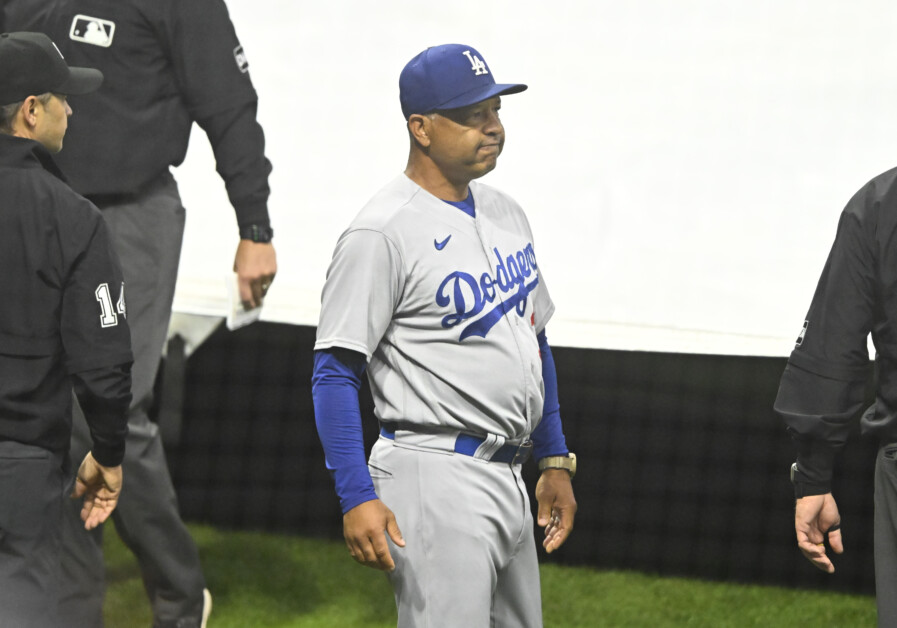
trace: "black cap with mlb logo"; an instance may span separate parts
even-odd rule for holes
[[[49,37],[41,33],[27,32],[0,33],[0,106],[19,102],[30,96],[49,92],[67,95],[80,95],[95,91],[103,82],[103,75],[99,70],[79,67],[69,67],[58,49]]]

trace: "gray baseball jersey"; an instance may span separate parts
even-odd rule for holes
[[[362,353],[369,359],[368,374],[379,420],[479,434],[495,434],[511,442],[525,439],[540,421],[543,407],[542,366],[536,337],[555,311],[536,258],[530,226],[519,204],[499,191],[476,181],[469,183],[476,206],[476,219],[428,193],[402,174],[367,203],[338,242],[323,291],[322,308],[315,350],[341,347]]]

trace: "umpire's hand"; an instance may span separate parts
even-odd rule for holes
[[[814,495],[800,498],[795,501],[795,529],[798,547],[807,559],[819,569],[828,573],[834,573],[835,568],[826,552],[825,542],[826,540],[834,553],[839,554],[843,553],[843,545],[840,527],[840,514],[836,503],[831,492],[821,495]]]
[[[240,297],[245,309],[249,309],[260,306],[273,280],[277,270],[276,253],[272,243],[258,243],[247,240],[240,240],[235,256],[233,271],[237,273]]]
[[[72,497],[76,498],[83,497],[83,505],[80,516],[85,523],[85,529],[90,530],[96,527],[105,521],[116,507],[122,489],[122,466],[108,467],[101,465],[93,458],[92,454],[88,452],[78,470],[76,482]]]
[[[378,498],[356,506],[344,514],[344,537],[350,553],[355,560],[364,565],[384,571],[393,571],[395,567],[386,539],[386,533],[398,547],[404,547],[405,543],[393,513]]]

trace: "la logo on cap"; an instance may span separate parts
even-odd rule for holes
[[[471,68],[477,76],[489,73],[487,68],[484,62],[478,57],[468,50],[461,53],[467,56],[471,63]]]

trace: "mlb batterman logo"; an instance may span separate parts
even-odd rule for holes
[[[115,24],[108,20],[80,14],[74,17],[70,30],[70,39],[80,42],[103,47],[110,47],[112,43],[115,30]]]

